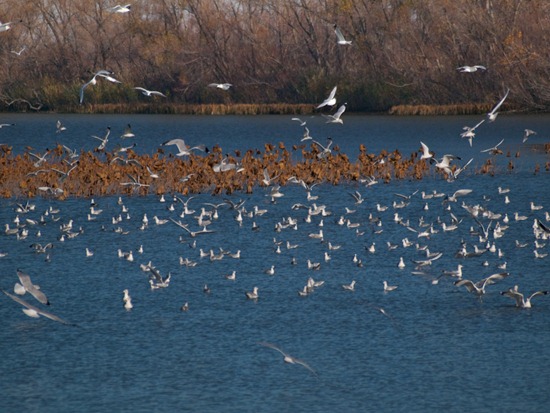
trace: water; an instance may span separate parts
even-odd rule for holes
[[[530,310],[515,309],[514,302],[498,293],[517,284],[524,293],[548,289],[547,259],[534,259],[533,218],[543,219],[550,202],[550,192],[542,190],[548,174],[533,175],[534,164],[545,165],[546,156],[521,145],[522,130],[527,127],[539,133],[528,142],[542,142],[548,134],[548,116],[504,116],[478,133],[473,149],[457,137],[463,125],[475,125],[477,118],[407,118],[347,116],[343,127],[322,124],[318,119],[307,119],[313,136],[332,136],[343,152],[355,155],[361,142],[372,152],[398,149],[405,155],[418,149],[420,139],[438,153],[454,152],[480,166],[488,156],[478,152],[505,137],[504,152],[521,150],[521,158],[499,157],[496,176],[465,174],[451,184],[436,175],[420,181],[396,181],[367,188],[359,185],[317,185],[313,192],[333,215],[304,222],[307,210],[290,208],[295,202],[310,205],[301,186],[283,187],[284,196],[273,205],[260,187],[252,195],[233,194],[231,201],[244,200],[248,212],[256,205],[269,211],[264,215],[245,219],[241,228],[235,219],[237,212],[224,205],[218,208],[219,218],[209,227],[216,232],[192,237],[171,222],[156,226],[152,217],[180,219],[192,230],[200,229],[191,215],[181,218],[182,204],[170,213],[171,195],[162,204],[156,196],[123,198],[131,219],[127,219],[115,197],[95,199],[102,211],[95,221],[87,221],[90,199],[32,199],[37,208],[25,215],[14,212],[18,199],[0,200],[0,222],[12,224],[14,217],[38,219],[50,206],[60,209],[56,223],[49,214],[44,225],[28,226],[30,234],[24,241],[4,234],[0,237],[1,267],[0,286],[11,293],[18,267],[27,272],[51,300],[51,312],[77,325],[68,326],[43,318],[29,319],[7,295],[0,299],[2,369],[0,411],[202,411],[377,411],[543,411],[550,400],[549,383],[550,298],[536,297]],[[3,115],[0,122],[13,121],[17,127],[0,129],[0,141],[10,143],[19,154],[27,144],[40,152],[60,141],[74,148],[92,149],[95,142],[88,137],[111,125],[116,143],[126,123],[133,125],[140,153],[153,153],[162,141],[181,135],[191,144],[221,145],[225,151],[262,147],[265,142],[297,143],[302,129],[286,117],[62,116],[68,128],[67,134],[55,135],[55,116]],[[504,237],[491,240],[505,255],[487,252],[479,258],[459,259],[454,256],[462,244],[484,246],[469,230],[478,226],[460,205],[462,201],[510,216]],[[392,220],[396,211],[416,229],[421,215],[426,222],[452,222],[440,199],[423,200],[417,192],[405,209],[393,210],[396,193],[411,195],[415,190],[451,194],[462,187],[474,191],[451,205],[453,214],[462,221],[456,231],[444,233],[438,223],[433,226],[440,232],[424,239]],[[489,287],[481,301],[446,277],[433,286],[431,280],[463,263],[464,278],[476,280],[497,272],[504,261],[511,276]],[[444,255],[425,270],[426,276],[413,275],[414,261],[425,257],[414,247],[404,248],[400,241],[406,237]],[[151,260],[163,275],[172,273],[170,287],[152,291],[139,265]],[[310,365],[317,375],[298,365],[284,364],[282,354],[257,343],[271,342]],[[220,262],[198,257],[199,249],[241,251],[242,259],[224,257]],[[199,193],[188,205],[195,210],[223,203],[223,198]],[[61,243],[59,226],[71,218],[84,233]],[[345,217],[359,224],[364,236],[336,223],[347,207],[358,211]],[[297,295],[310,276],[326,283],[305,298]],[[275,224],[289,215],[298,219],[298,228],[274,232]],[[322,229],[326,240],[343,247],[330,252],[326,244],[307,236]],[[48,262],[29,245],[53,243]],[[128,288],[135,308],[125,312],[122,303],[122,290]],[[367,201],[355,206],[349,192],[360,191]],[[261,296],[256,303],[244,297],[256,285]],[[134,263],[117,257],[118,250],[133,251]],[[199,262],[195,268],[179,266],[179,256]],[[498,186],[510,188],[508,205],[497,191]],[[319,271],[307,270],[306,259],[322,263]],[[382,228],[368,222],[369,214],[382,218]],[[399,287],[385,295],[382,280]],[[149,229],[139,230],[145,212],[150,220]],[[528,201],[545,206],[544,210],[531,212]],[[356,280],[355,292],[343,291],[342,286]],[[509,174],[505,166],[512,158],[517,168]],[[361,269],[351,261],[355,253],[363,262]],[[526,221],[514,221],[512,213],[528,216]],[[391,207],[385,212],[376,211],[376,203]],[[396,250],[388,251],[387,242],[400,243]],[[274,277],[262,272],[275,264]],[[112,224],[112,216],[123,216],[121,224]],[[515,240],[528,243],[527,248],[516,248]],[[404,257],[406,268],[397,269],[399,258]],[[237,281],[224,279],[235,269]],[[286,240],[300,247],[287,251]],[[189,302],[189,312],[179,311],[184,302]],[[85,247],[94,251],[94,257],[85,257]],[[40,306],[29,294],[21,298]],[[273,238],[282,243],[279,255]],[[329,252],[332,260],[324,262],[324,252]],[[365,251],[374,242],[375,254]],[[114,233],[118,226],[129,234]],[[202,292],[207,283],[212,293]],[[253,232],[252,221],[261,227]]]

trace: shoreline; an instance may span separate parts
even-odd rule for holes
[[[57,109],[48,109],[47,105],[37,108],[31,108],[26,104],[20,104],[12,108],[8,107],[0,108],[0,114],[21,113],[47,113],[70,114],[163,114],[212,116],[235,115],[253,116],[262,115],[309,115],[321,112],[315,109],[315,104],[304,103],[300,104],[207,104],[153,103],[104,103],[95,104],[64,106]],[[396,116],[449,116],[472,115],[483,115],[490,111],[493,105],[486,103],[469,103],[463,104],[429,105],[424,104],[410,105],[393,105],[388,110],[374,111],[355,111],[348,109],[347,113],[354,114],[364,114]],[[546,111],[530,109],[523,110],[505,105],[505,112],[532,114],[550,113]]]

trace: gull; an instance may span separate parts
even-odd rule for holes
[[[498,115],[498,110],[502,104],[503,104],[509,93],[510,89],[507,89],[507,90],[504,96],[494,107],[487,115],[489,122],[494,122],[496,119]]]
[[[268,269],[264,271],[264,273],[270,275],[274,275],[275,273],[275,267],[274,265],[270,265],[272,266]]]
[[[384,291],[385,293],[393,291],[397,289],[398,287],[394,285],[388,285],[387,281],[385,280],[383,281]]]
[[[326,99],[320,104],[315,108],[318,109],[325,106],[333,106],[336,104],[336,100],[335,95],[337,90],[337,86],[335,86],[330,93],[328,98]]]
[[[158,91],[150,90],[148,90],[142,87],[134,87],[135,90],[138,90],[142,92],[142,94],[149,97],[153,95],[159,95],[157,96],[167,97],[166,95]]]
[[[107,144],[111,129],[110,127],[107,127],[105,136],[103,138],[97,137],[99,136],[92,135],[92,137],[102,142],[100,144],[95,150],[96,151],[103,151],[105,148]]]
[[[128,311],[132,309],[133,307],[133,306],[130,295],[129,294],[128,289],[124,289],[123,292],[123,298],[124,308]]]
[[[13,123],[4,123],[0,124],[0,129],[4,127],[10,126],[14,126],[17,124]]]
[[[469,280],[463,279],[455,282],[456,287],[465,286],[468,291],[477,295],[480,297],[485,294],[485,287],[488,285],[493,284],[497,281],[501,280],[507,277],[509,273],[504,272],[502,273],[497,273],[483,279],[475,283]]]
[[[245,294],[247,299],[256,300],[259,298],[258,289],[259,288],[255,286],[252,292],[246,292]]]
[[[525,129],[524,132],[522,143],[524,143],[528,140],[529,136],[534,135],[536,135],[536,132],[530,129]]]
[[[12,22],[2,23],[0,21],[0,32],[3,32],[8,30],[11,29],[12,25],[17,23],[18,22],[14,23]],[[22,22],[22,20],[18,21],[21,22]]]
[[[297,117],[294,117],[290,120],[295,121],[296,121],[300,123],[300,126],[304,126],[308,123],[305,121],[304,121],[301,119]]]
[[[531,299],[537,296],[543,295],[547,295],[549,291],[537,291],[530,295],[529,297],[525,298],[523,294],[518,291],[518,287],[517,285],[508,290],[500,293],[501,295],[509,297],[516,301],[516,307],[524,309],[528,309],[532,307],[531,303]]]
[[[482,153],[488,152],[492,154],[493,155],[503,154],[503,151],[497,148],[504,142],[504,139],[502,139],[498,144],[493,147],[483,150],[479,151]]]
[[[22,299],[7,292],[1,289],[2,292],[16,302],[22,305],[26,308],[22,310],[26,315],[30,317],[37,318],[43,316],[52,320],[65,324],[70,325],[70,323],[55,315],[47,311],[38,308],[28,303]]]
[[[263,172],[263,176],[262,183],[266,186],[270,186],[274,180],[278,178],[280,175],[280,174],[271,178],[267,169],[268,168],[264,168]]]
[[[131,4],[126,4],[128,5],[120,6],[122,5],[117,5],[113,7],[106,9],[110,12],[114,13],[118,13],[122,14],[127,13],[131,11]]]
[[[485,122],[485,119],[482,119],[479,123],[472,127],[464,126],[463,128],[464,132],[459,135],[463,138],[468,139],[471,148],[472,146],[473,139],[475,136],[475,131],[479,126]]]
[[[157,179],[159,178],[159,174],[156,173],[151,170],[149,166],[146,166],[147,172],[148,170],[149,176],[153,179]]]
[[[344,104],[340,106],[335,114],[331,115],[327,115],[323,114],[323,118],[324,116],[327,121],[326,123],[338,123],[343,124],[343,120],[341,119],[341,115],[343,114],[346,109],[346,107],[347,103],[344,103]]]
[[[337,44],[342,45],[351,45],[352,43],[352,41],[350,41],[346,40],[341,31],[339,27],[335,24],[334,25],[334,31],[337,37]]]
[[[58,121],[57,119],[56,126],[56,133],[60,133],[66,130],[66,128],[59,119]]]
[[[75,161],[77,162],[69,168],[69,170],[65,172],[55,168],[52,168],[51,170],[60,174],[59,180],[62,182],[67,178],[72,171],[78,167],[79,163],[79,161]]]
[[[333,143],[332,138],[328,137],[330,138],[327,138],[327,142],[328,142],[326,146],[324,146],[317,141],[315,140],[311,141],[314,143],[322,149],[322,151],[318,154],[317,155],[318,159],[323,158],[331,154],[331,149],[330,149]]]
[[[184,139],[176,138],[162,143],[161,146],[177,145],[176,146],[179,152],[175,156],[186,156],[190,155],[192,150],[199,150],[204,152],[208,152],[208,149],[204,145],[200,145],[192,147],[185,144]]]
[[[230,89],[233,85],[229,83],[211,83],[207,86],[209,87],[213,87],[224,90],[226,91]]]
[[[485,71],[486,69],[486,67],[481,65],[476,65],[472,66],[462,66],[457,68],[457,70],[461,73],[471,73],[475,72],[479,70]]]
[[[275,350],[282,354],[284,358],[283,359],[285,363],[292,364],[296,364],[300,365],[308,370],[316,376],[318,375],[316,373],[308,364],[301,360],[291,356],[273,344],[272,344],[268,342],[259,342],[258,344]]]
[[[97,76],[102,77],[107,80],[114,83],[121,83],[121,82],[111,76],[113,72],[106,70],[100,70],[93,75],[92,79],[83,85],[80,90],[80,101],[79,99],[80,104],[82,104],[84,99],[84,92],[87,87],[91,85],[93,85],[92,86],[97,84]]]
[[[140,183],[140,179],[139,176],[135,177],[129,174],[127,174],[131,181],[129,182],[124,182],[120,183],[120,185],[125,186],[132,186],[136,188],[141,187],[147,187],[151,186],[148,184],[144,184]]]
[[[16,54],[18,56],[19,56],[23,53],[22,52],[26,50],[26,46],[23,46],[19,51],[11,50],[11,53]]]
[[[24,273],[20,270],[17,270],[17,274],[22,286],[24,289],[24,291],[30,293],[34,297],[41,303],[46,305],[50,304],[48,299],[44,293],[40,291],[38,287],[33,284],[31,280],[29,275]]]
[[[435,161],[435,166],[439,169],[441,169],[450,176],[452,173],[450,166],[451,161],[455,159],[462,159],[459,157],[451,154],[447,154],[442,157],[440,161]]]
[[[422,149],[422,151],[421,160],[428,159],[428,160],[433,159],[433,155],[430,152],[428,146],[421,141],[420,142]]]
[[[303,136],[301,139],[301,142],[308,140],[312,140],[313,139],[310,135],[310,132],[308,128],[306,127],[304,127],[304,131]]]
[[[46,156],[51,152],[48,150],[42,156],[29,152],[29,156],[30,155],[37,160],[34,164],[35,167],[39,167],[40,165],[46,161]]]
[[[135,135],[132,131],[131,129],[131,125],[129,124],[127,124],[127,126],[124,131],[124,133],[119,137],[122,139],[131,138],[135,137]]]
[[[449,176],[448,181],[451,181],[457,179],[460,174],[461,173],[468,167],[473,160],[473,158],[471,158],[467,163],[462,166],[458,168]]]
[[[362,196],[358,191],[355,191],[355,193],[350,193],[350,194],[355,200],[355,204],[357,205],[362,204],[365,200]]]
[[[355,286],[356,282],[355,280],[351,280],[353,281],[349,284],[346,284],[342,285],[342,288],[348,291],[354,291]]]

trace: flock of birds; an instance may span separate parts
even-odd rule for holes
[[[193,197],[185,199],[173,195],[170,203],[162,195],[161,201],[167,204],[166,217],[153,216],[150,223],[146,212],[138,220],[120,198],[118,202],[119,211],[107,221],[90,231],[111,231],[115,234],[137,233],[139,238],[168,224],[182,231],[178,243],[189,246],[189,256],[180,256],[177,262],[162,261],[164,276],[152,260],[134,265],[136,258],[144,253],[142,243],[129,251],[118,250],[115,255],[103,259],[122,259],[129,262],[128,272],[142,271],[147,274],[151,292],[170,287],[172,279],[182,275],[177,273],[219,261],[229,260],[223,282],[236,283],[242,278],[231,265],[250,251],[207,248],[208,237],[215,232],[250,231],[250,237],[273,238],[271,248],[273,257],[287,255],[287,264],[282,271],[307,274],[304,286],[293,290],[297,297],[308,297],[321,288],[336,288],[343,294],[354,293],[363,285],[374,281],[368,279],[368,272],[376,255],[385,250],[384,261],[395,259],[395,274],[403,273],[411,266],[410,274],[427,282],[428,288],[435,288],[444,280],[451,280],[457,288],[463,287],[481,300],[489,291],[489,286],[513,277],[507,270],[505,258],[508,253],[500,246],[508,228],[514,225],[524,225],[528,218],[517,211],[513,214],[498,209],[507,204],[508,191],[500,188],[497,194],[489,194],[479,203],[469,203],[472,189],[459,189],[452,193],[428,192],[395,195],[396,199],[389,205],[364,201],[368,198],[359,191],[351,193],[345,206],[334,211],[314,189],[323,182],[308,183],[296,178],[282,182],[265,168],[262,181],[268,206],[255,205],[249,209],[245,201],[226,200],[218,204],[203,202],[191,208]],[[55,258],[55,250],[63,248],[61,244],[88,233],[79,228],[79,221],[98,222],[104,211],[92,200],[89,210],[77,216],[65,217],[51,205],[46,211],[37,211],[31,202],[16,205],[14,221],[5,224],[4,236],[12,238],[16,242],[29,241],[34,253],[45,256],[46,263]],[[17,280],[12,293],[2,288],[4,294],[22,307],[28,317],[43,317],[65,324],[72,323],[44,309],[51,304],[45,293],[23,269],[16,269]],[[543,250],[550,235],[550,228],[543,222],[550,220],[549,212],[545,212],[545,219],[534,217],[543,207],[530,203],[533,220],[531,239],[515,239],[515,248],[525,248],[534,243],[533,259],[544,259],[547,255]],[[461,158],[450,153],[437,158],[425,143],[421,142],[421,158],[442,172],[451,181],[456,180],[473,159],[458,167],[453,163]],[[522,310],[531,308],[533,298],[548,294],[547,290],[538,290],[528,295],[521,293],[517,284],[500,292]],[[466,126],[460,136],[472,145],[478,129],[482,124],[494,122],[509,93],[509,88],[485,118],[472,127]],[[178,157],[188,156],[194,151],[209,151],[204,145],[189,146],[180,137],[164,141],[163,146],[176,146]],[[80,88],[80,103],[83,103],[86,89],[97,84],[98,79],[120,84],[111,71],[99,70]],[[330,263],[335,260],[347,261],[345,274],[357,274],[355,278],[338,283],[331,279]],[[296,203],[283,207],[285,193],[281,185],[296,185],[303,188],[304,203]],[[463,262],[477,259],[482,275],[496,266],[499,270],[478,280],[465,278]],[[306,362],[291,356],[276,345],[268,342],[259,342],[264,346],[280,353],[286,363],[298,365],[315,374],[315,370]],[[261,303],[263,296],[270,294],[251,284],[241,290],[241,299]],[[303,141],[313,140],[321,149],[321,158],[331,153],[332,140],[325,146],[312,139],[306,122],[294,117],[304,129]],[[333,114],[324,114],[327,123],[342,124],[347,103],[342,103]],[[264,274],[255,277],[277,278],[280,271],[278,264],[269,265],[270,255],[266,253]],[[337,106],[336,85],[324,101],[316,106],[317,110]],[[460,263],[456,270],[436,267],[441,258],[450,255]],[[127,312],[135,309],[129,287],[122,290],[122,306]],[[381,279],[379,293],[395,295],[400,286]],[[39,244],[44,228],[55,226],[60,228],[46,244]],[[220,173],[240,168],[226,158],[213,169]],[[346,39],[338,26],[333,25],[338,45],[350,46],[352,42]],[[487,70],[481,65],[459,67],[458,72],[469,73]],[[103,137],[94,136],[100,143],[97,149],[103,151],[109,141],[110,127]],[[449,245],[447,235],[455,231],[461,234],[459,245]],[[494,156],[500,154],[501,142],[480,152]],[[117,5],[109,10],[114,13],[129,13],[131,5]],[[144,95],[166,97],[162,92],[136,87]],[[332,238],[338,233],[346,233],[346,243],[338,246]],[[212,83],[207,86],[227,91],[233,86],[229,83]],[[82,259],[93,259],[97,254],[88,247],[82,251]],[[31,154],[38,168],[46,161],[46,155]],[[124,185],[135,187],[143,186],[138,175]],[[204,294],[215,294],[211,282],[201,285]],[[383,307],[374,305],[375,309],[384,316],[394,319]],[[190,303],[186,300],[179,308],[184,312],[192,312]],[[67,172],[59,171],[61,179],[79,166],[75,162]],[[129,124],[121,139],[134,137]],[[370,177],[363,182],[370,188],[376,184],[376,178]],[[273,213],[275,203],[281,218],[264,218]],[[525,128],[523,143],[536,132]],[[22,298],[27,293],[39,303],[32,304]],[[65,132],[66,128],[60,120],[57,124],[57,133]],[[13,23],[0,24],[0,32],[9,30]],[[258,268],[247,268],[247,273],[260,273]],[[273,227],[265,227],[273,220],[277,220]],[[10,252],[0,252],[0,260]],[[320,280],[318,274],[324,274],[327,279]],[[386,245],[377,241],[386,237]],[[446,251],[434,251],[443,245]],[[406,277],[394,277],[404,283]],[[413,210],[409,218],[404,214]],[[490,201],[495,196],[499,202]],[[321,269],[329,268],[329,274]]]

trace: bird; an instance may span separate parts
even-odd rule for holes
[[[123,6],[119,5],[114,6],[107,9],[109,12],[122,14],[127,13],[131,11],[131,4],[128,4]]]
[[[384,291],[385,293],[393,291],[398,288],[394,285],[388,285],[387,281],[385,279],[383,282]]]
[[[133,305],[129,293],[128,289],[124,289],[123,292],[123,298],[124,308],[128,311],[132,309],[133,307]]]
[[[97,137],[99,136],[92,135],[92,137],[96,139],[101,141],[100,145],[94,150],[97,151],[103,151],[105,148],[107,144],[111,129],[110,127],[107,127],[105,135],[103,138]]]
[[[342,285],[342,288],[348,291],[354,291],[355,286],[356,282],[355,280],[351,280],[353,281],[349,284],[346,284]]]
[[[16,302],[26,307],[22,310],[26,315],[30,317],[37,318],[43,316],[50,319],[64,324],[70,325],[72,324],[59,317],[47,311],[39,309],[39,308],[34,306],[30,304],[24,300],[5,291],[1,290],[2,292]]]
[[[320,104],[315,108],[318,109],[323,107],[326,106],[333,106],[336,104],[336,100],[335,95],[337,90],[337,86],[335,86],[332,90],[327,98]]]
[[[341,31],[339,27],[335,24],[334,25],[334,31],[337,37],[337,44],[342,45],[351,45],[352,43],[352,41],[350,41],[346,40]]]
[[[508,96],[510,89],[507,89],[507,90],[504,96],[493,108],[487,115],[489,122],[494,122],[496,119],[498,115],[498,110],[500,107],[504,102]]]
[[[138,90],[142,92],[142,94],[148,97],[150,97],[154,95],[165,97],[167,97],[166,95],[158,91],[150,90],[148,90],[142,87],[134,87],[135,90]]]
[[[483,71],[487,70],[485,66],[479,65],[476,65],[472,66],[462,66],[457,68],[457,70],[461,73],[471,73],[475,72],[479,70]]]
[[[422,149],[422,154],[420,158],[421,160],[428,159],[428,160],[433,159],[433,156],[430,151],[427,145],[420,141],[420,142]]]
[[[13,50],[11,50],[11,53],[18,55],[16,56],[21,56],[22,52],[26,50],[26,46],[23,46],[19,51]]]
[[[10,126],[14,126],[17,124],[13,123],[4,123],[0,124],[0,129],[4,127]]]
[[[50,305],[49,301],[46,295],[35,285],[32,282],[29,275],[24,273],[18,269],[17,274],[21,284],[25,292],[27,292],[33,296],[37,300],[41,303],[46,305]]]
[[[81,87],[80,92],[80,97],[79,101],[81,105],[82,104],[84,100],[84,92],[87,87],[91,85],[93,85],[92,86],[97,84],[97,78],[98,76],[103,78],[111,82],[116,83],[121,83],[120,81],[112,77],[113,72],[106,70],[100,70],[94,74],[91,80],[86,83]]]
[[[524,143],[528,140],[529,136],[538,134],[534,131],[530,129],[524,129],[524,133],[522,143]]]
[[[338,123],[343,124],[343,120],[341,119],[341,115],[343,114],[346,109],[346,107],[347,103],[343,103],[333,115],[327,115],[323,114],[323,118],[324,116],[327,121],[326,123]]]
[[[485,287],[488,285],[493,284],[497,281],[501,280],[509,276],[510,273],[504,272],[502,273],[495,273],[488,277],[484,278],[479,281],[475,283],[471,281],[466,279],[461,279],[453,283],[456,287],[465,286],[468,291],[477,295],[480,297],[485,294]]]
[[[523,294],[518,291],[518,287],[517,285],[511,288],[506,291],[501,292],[501,295],[509,297],[516,301],[516,307],[524,309],[528,309],[532,307],[531,302],[532,298],[543,295],[547,295],[549,291],[537,291],[531,294],[529,297],[525,298]]]
[[[207,86],[210,87],[212,87],[220,89],[226,91],[230,89],[233,85],[229,83],[211,83]]]
[[[259,298],[258,289],[258,287],[254,287],[252,292],[246,292],[245,294],[247,299],[256,300]]]
[[[192,150],[199,150],[204,152],[208,152],[208,149],[204,145],[200,145],[191,147],[185,144],[184,140],[179,138],[175,138],[165,142],[160,145],[163,146],[176,145],[179,152],[175,156],[186,156],[190,155]]]
[[[271,343],[267,342],[259,342],[258,344],[275,350],[282,354],[284,358],[283,359],[285,363],[291,364],[295,364],[300,365],[308,370],[316,376],[317,375],[316,373],[307,363],[288,354],[275,345]]]
[[[475,131],[479,126],[485,122],[485,119],[483,119],[473,127],[464,126],[463,129],[466,132],[463,132],[459,135],[463,138],[468,139],[471,148],[473,140],[475,136]]]
[[[493,155],[503,154],[503,150],[497,148],[504,142],[504,139],[502,139],[498,144],[490,148],[482,150],[479,152],[484,153],[488,152],[491,153]]]
[[[132,138],[136,136],[135,135],[132,131],[130,123],[129,125],[128,123],[126,129],[125,127],[124,133],[119,137],[122,139]]]
[[[12,28],[12,25],[16,24],[17,22],[13,22],[1,23],[0,21],[0,32],[3,32],[8,30]],[[23,21],[21,20],[19,22],[20,23]]]
[[[58,121],[57,119],[56,126],[56,133],[60,133],[66,130],[66,128],[59,119]]]

